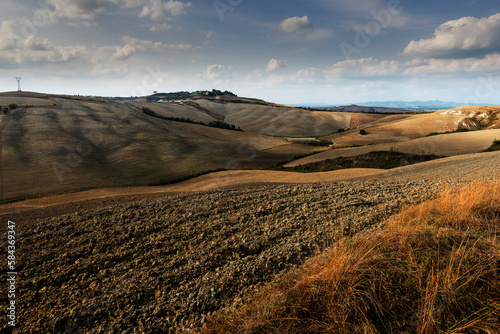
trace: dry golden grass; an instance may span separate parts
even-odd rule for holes
[[[340,129],[345,129],[349,127],[351,117],[351,113],[310,111],[299,108],[274,107],[270,106],[244,103],[217,103],[212,101],[200,99],[196,101],[200,106],[220,115],[223,115],[226,122],[240,127],[247,132],[276,136],[295,137],[320,136],[327,135]]]
[[[25,106],[49,106],[53,105],[54,102],[48,99],[38,98],[24,97],[16,96],[8,97],[0,96],[0,106],[6,106],[10,104],[16,104],[22,107]]]
[[[334,247],[309,261],[298,271],[289,275],[267,288],[250,304],[236,311],[222,313],[205,326],[202,333],[433,333],[500,333],[500,279],[499,275],[500,249],[496,231],[500,223],[500,182],[490,184],[475,183],[463,189],[445,189],[437,199],[417,206],[404,209],[402,213],[387,223],[384,228],[358,235],[350,239],[340,239]]]

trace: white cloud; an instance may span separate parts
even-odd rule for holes
[[[166,15],[175,16],[186,14],[186,8],[193,6],[190,2],[185,2],[174,0],[168,0],[166,3],[161,0],[45,0],[48,5],[47,10],[50,6],[52,11],[57,17],[61,17],[83,21],[90,21],[95,19],[97,15],[107,8],[114,6],[122,8],[141,8],[140,17],[149,17],[154,20],[167,18]]]
[[[476,58],[454,59],[437,59],[433,58],[429,59],[415,61],[407,64],[408,66],[404,73],[407,74],[425,74],[448,73],[476,73],[485,72],[500,71],[500,54],[496,53],[494,54],[490,54],[481,59]]]
[[[230,76],[232,67],[223,65],[214,64],[209,66],[208,66],[206,70],[201,76],[202,78],[210,80],[219,80],[224,79]]]
[[[104,63],[100,62],[96,64],[95,64],[90,72],[91,75],[104,76],[104,75],[117,74],[127,74],[129,70],[127,64],[125,63]]]
[[[289,33],[290,33],[306,28],[313,26],[309,19],[307,15],[302,17],[291,17],[286,19],[280,23],[280,27],[282,31]]]
[[[176,52],[181,51],[189,51],[194,49],[191,44],[164,44],[160,42],[155,42],[142,40],[128,36],[121,37],[125,43],[125,45],[120,47],[115,47],[115,52],[111,57],[115,60],[123,60],[127,59],[134,54],[139,52],[162,51],[172,51]]]
[[[286,66],[286,61],[279,60],[274,58],[272,58],[269,62],[266,68],[267,73],[268,72],[272,72],[282,68]]]
[[[170,12],[171,16],[176,16],[186,14],[186,8],[190,7],[193,5],[189,2],[186,3],[179,1],[170,0],[162,5],[164,5],[164,10]]]
[[[398,61],[390,60],[379,61],[379,59],[369,58],[355,59],[338,62],[331,68],[328,71],[328,75],[333,77],[344,76],[350,77],[381,76],[393,75],[400,71],[400,64]]]
[[[85,52],[85,46],[58,46],[45,39],[39,39],[32,35],[26,38],[18,34],[22,29],[24,22],[21,20],[12,20],[10,21],[4,21],[0,27],[0,60],[14,64],[39,63],[49,63],[68,62],[78,58],[82,57]]]
[[[180,52],[196,50],[191,44],[164,44],[160,42],[155,42],[142,40],[128,36],[122,37],[124,44],[120,46],[106,46],[102,47],[74,45],[66,46],[57,45],[46,39],[39,38],[33,35],[26,37],[18,35],[19,27],[23,25],[23,20],[13,20],[11,21],[4,21],[0,26],[0,60],[12,64],[34,64],[65,63],[74,61],[78,61],[80,65],[86,64],[88,65],[107,64],[111,61],[113,62],[126,60],[136,53],[143,52]],[[98,71],[102,72],[103,68]],[[119,71],[123,71],[122,67]]]
[[[6,51],[13,50],[17,49],[17,45],[21,42],[22,38],[18,34],[21,24],[21,20],[12,20],[10,21],[4,21],[0,26],[0,51]]]
[[[172,16],[176,16],[186,14],[186,8],[190,7],[192,6],[190,2],[184,2],[173,0],[168,0],[166,3],[161,0],[148,0],[144,6],[139,16],[142,17],[149,17],[154,20],[165,19],[166,17],[165,13],[168,12]]]
[[[166,31],[170,30],[172,27],[172,26],[166,23],[161,23],[163,24],[159,24],[152,26],[149,30],[152,32]]]
[[[317,68],[311,67],[313,68],[302,69],[297,72],[294,77],[295,81],[300,83],[307,82],[321,82],[325,80],[325,70]]]
[[[64,17],[72,19],[85,20],[93,20],[97,14],[104,10],[110,3],[108,0],[88,0],[84,1],[72,0],[48,0],[45,2],[49,5],[54,7],[54,13],[59,17]]]
[[[294,41],[301,42],[309,42],[329,38],[335,34],[332,30],[324,29],[310,29],[306,31],[298,31],[294,37],[293,38]]]
[[[472,17],[464,17],[457,20],[449,21],[441,25],[435,30],[433,38],[416,41],[411,41],[404,50],[403,54],[407,56],[429,58],[443,57],[456,58],[461,58],[460,54],[465,54],[476,51],[486,53],[494,49],[500,48],[500,12],[489,17],[480,19]]]
[[[58,46],[45,39],[38,39],[34,36],[30,36],[21,42],[13,49],[9,45],[7,48],[1,47],[0,50],[0,59],[7,62],[19,64],[36,63],[60,63],[73,61],[85,55],[86,49],[84,46]]]
[[[175,16],[182,15],[186,13],[186,8],[193,6],[190,2],[185,3],[180,1],[172,0],[165,2],[161,0],[150,0],[144,5],[139,17],[149,17],[154,20],[162,19],[166,18],[165,13],[168,12],[171,16]]]

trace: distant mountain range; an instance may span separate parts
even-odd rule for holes
[[[373,107],[377,111],[370,111],[373,112],[390,112],[388,113],[397,112],[416,111],[420,112],[456,108],[464,105],[463,103],[451,102],[446,102],[438,100],[430,100],[428,101],[377,101],[379,102],[373,101],[361,103],[357,103],[349,106],[344,106],[320,104],[310,104],[294,105],[294,106],[318,108],[333,109],[340,109],[342,110],[356,112],[354,109],[359,109],[359,112],[371,112],[359,107]],[[378,108],[387,108],[390,110],[382,109]]]
[[[459,107],[463,105],[463,103],[450,102],[446,102],[438,100],[432,100],[428,101],[413,101],[409,102],[403,101],[388,101],[378,102],[370,101],[372,102],[359,103],[360,106],[384,107],[389,108],[396,108],[414,110],[418,110],[422,111],[427,110],[431,111],[443,109],[449,109]]]
[[[350,105],[345,106],[329,107],[323,109],[332,110],[348,112],[359,113],[369,113],[390,114],[414,113],[431,112],[431,110],[415,109],[405,109],[393,107],[378,107],[372,106]]]

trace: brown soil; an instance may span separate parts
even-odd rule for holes
[[[366,181],[328,183],[316,174],[318,184],[293,184],[310,174],[294,174],[290,176],[268,172],[259,176],[249,171],[225,172],[222,184],[215,182],[209,175],[174,186],[193,191],[189,194],[139,193],[82,201],[75,201],[37,209],[46,214],[37,217],[36,211],[24,212],[17,216],[6,214],[0,232],[5,235],[6,219],[16,221],[17,305],[18,333],[169,333],[189,332],[223,307],[237,307],[246,301],[259,287],[305,261],[310,256],[326,248],[341,235],[351,235],[370,227],[378,226],[406,203],[416,203],[433,196],[441,186],[450,182],[469,181],[475,178],[499,178],[500,151],[438,160],[400,168],[377,175],[365,176]],[[287,179],[291,184],[243,187],[244,182],[274,181],[284,183]],[[0,307],[6,307],[6,293],[0,297]],[[6,238],[1,239],[0,248],[6,250]]]
[[[223,307],[239,306],[248,295],[273,278],[302,263],[307,257],[328,247],[340,235],[350,235],[379,223],[405,203],[414,203],[433,195],[439,184],[432,182],[366,182],[269,186],[169,196],[111,205],[52,218],[16,221],[17,302],[19,333],[169,333],[184,332],[203,323],[205,318]],[[1,294],[1,305],[6,308],[6,294]],[[1,243],[2,249],[7,249],[4,237]]]
[[[0,217],[15,214],[19,217],[31,211],[34,215],[41,214],[45,217],[52,217],[50,207],[54,207],[54,213],[65,212],[74,212],[70,209],[64,212],[64,207],[68,206],[80,208],[89,207],[93,208],[104,204],[116,202],[161,196],[166,194],[192,192],[221,190],[226,188],[230,188],[272,183],[280,184],[285,183],[310,183],[336,181],[366,176],[372,176],[383,172],[383,170],[371,169],[351,169],[324,173],[311,173],[307,174],[272,171],[229,171],[213,173],[195,178],[174,185],[151,187],[135,187],[103,188],[52,196],[48,196],[0,205]],[[48,213],[40,213],[43,209]]]

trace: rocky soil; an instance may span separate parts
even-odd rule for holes
[[[178,333],[191,331],[222,307],[237,307],[254,291],[267,282],[332,244],[341,235],[351,235],[369,227],[376,226],[406,203],[415,203],[433,196],[442,183],[434,181],[370,181],[343,183],[269,186],[162,197],[109,206],[50,218],[37,219],[16,225],[18,286],[18,333]],[[0,306],[5,309],[7,301],[6,293],[2,293]],[[7,249],[6,238],[1,239],[2,252]]]

